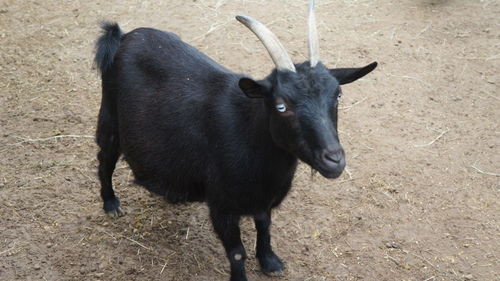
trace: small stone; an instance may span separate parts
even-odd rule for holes
[[[474,280],[473,277],[473,275],[471,274],[466,274],[468,275],[464,275],[464,280],[469,281]]]
[[[137,270],[133,268],[130,268],[126,270],[125,273],[127,275],[135,275],[137,274]]]
[[[240,254],[235,254],[234,257],[235,260],[238,261],[242,259],[242,255]]]
[[[50,248],[54,245],[52,243],[48,242],[46,245],[47,248]]]
[[[84,267],[81,267],[79,271],[79,273],[83,275],[83,273],[84,275],[86,271]]]
[[[40,264],[35,264],[33,268],[36,270],[40,270],[41,268]]]
[[[105,260],[99,264],[98,267],[99,269],[103,269],[109,266],[108,262]]]
[[[386,248],[391,248],[398,249],[400,246],[395,242],[389,242],[385,244]]]

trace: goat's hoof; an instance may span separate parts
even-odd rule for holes
[[[272,276],[282,276],[284,275],[283,271],[284,267],[283,263],[278,256],[273,253],[263,257],[258,258],[261,268],[262,272],[267,275]]]
[[[120,202],[115,196],[114,198],[104,201],[103,209],[105,210],[106,214],[110,216],[111,217],[120,217],[124,215],[124,214],[120,207]]]
[[[284,276],[284,272],[281,270],[279,271],[267,272],[263,271],[264,274],[271,277],[280,277]]]
[[[124,212],[119,207],[116,209],[105,213],[109,216],[115,218],[119,217],[124,216]]]

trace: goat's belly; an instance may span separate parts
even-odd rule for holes
[[[196,180],[196,178],[171,170],[170,171],[164,170],[151,170],[141,165],[135,165],[132,161],[128,161],[134,173],[136,184],[140,185],[151,192],[164,197],[164,199],[170,203],[202,202],[205,201],[205,187],[201,180]]]
[[[205,202],[205,191],[203,185],[194,183],[183,185],[182,186],[170,184],[164,182],[153,180],[147,180],[136,178],[135,183],[142,186],[151,192],[164,197],[164,199],[170,203],[176,204],[180,203],[193,202]]]
[[[163,196],[169,202],[174,203],[195,202],[205,201],[205,188],[204,181],[206,166],[205,164],[206,160],[203,153],[204,149],[194,137],[189,134],[188,130],[159,128],[155,131],[143,124],[139,128],[144,129],[144,133],[137,129],[125,131],[123,135],[132,136],[121,140],[121,147],[126,159],[134,173],[135,178],[137,183],[153,193]]]

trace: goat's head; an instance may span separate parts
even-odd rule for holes
[[[249,98],[264,98],[270,111],[270,131],[275,143],[308,164],[327,178],[336,178],[341,174],[345,166],[345,154],[338,137],[337,124],[338,101],[342,93],[340,85],[350,83],[362,77],[372,71],[377,66],[376,62],[360,68],[329,69],[320,62],[319,55],[319,49],[314,12],[314,0],[310,0],[308,20],[309,32],[308,40],[310,60],[300,64],[294,64],[285,49],[274,34],[262,24],[252,18],[238,15],[237,19],[255,33],[265,46],[276,66],[276,70],[264,80],[256,81],[249,78],[241,78],[238,85]]]

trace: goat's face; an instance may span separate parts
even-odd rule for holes
[[[270,111],[269,127],[271,135],[276,144],[299,158],[328,178],[336,178],[341,174],[345,166],[345,154],[338,137],[337,124],[338,100],[341,94],[340,85],[352,82],[371,72],[378,64],[374,63],[361,68],[328,69],[320,62],[319,49],[319,43],[314,12],[315,1],[311,0],[309,5],[308,20],[308,32],[309,61],[295,66],[290,57],[276,36],[264,25],[251,17],[243,16],[235,17],[253,32],[261,41],[269,53],[276,66],[276,70],[265,80],[257,81],[247,78],[240,79],[239,86],[247,96],[265,98]]]
[[[245,77],[240,80],[240,87],[249,97],[260,97],[264,99],[270,113],[269,126],[270,133],[275,143],[282,148],[308,164],[327,178],[336,178],[341,174],[345,166],[345,154],[338,137],[337,124],[338,101],[342,93],[340,85],[354,81],[370,72],[376,67],[376,62],[362,68],[338,69],[327,69],[323,64],[319,63],[314,67],[310,68],[309,61],[296,66],[296,72],[284,71],[276,71],[263,81],[255,81]]]
[[[339,141],[337,129],[337,119],[338,101],[341,91],[339,84],[321,64],[311,69],[307,63],[298,66],[296,73],[291,72],[277,73],[271,104],[270,129],[271,134],[275,142],[284,149],[295,155],[328,178],[336,178],[341,174],[345,166],[344,151]]]

